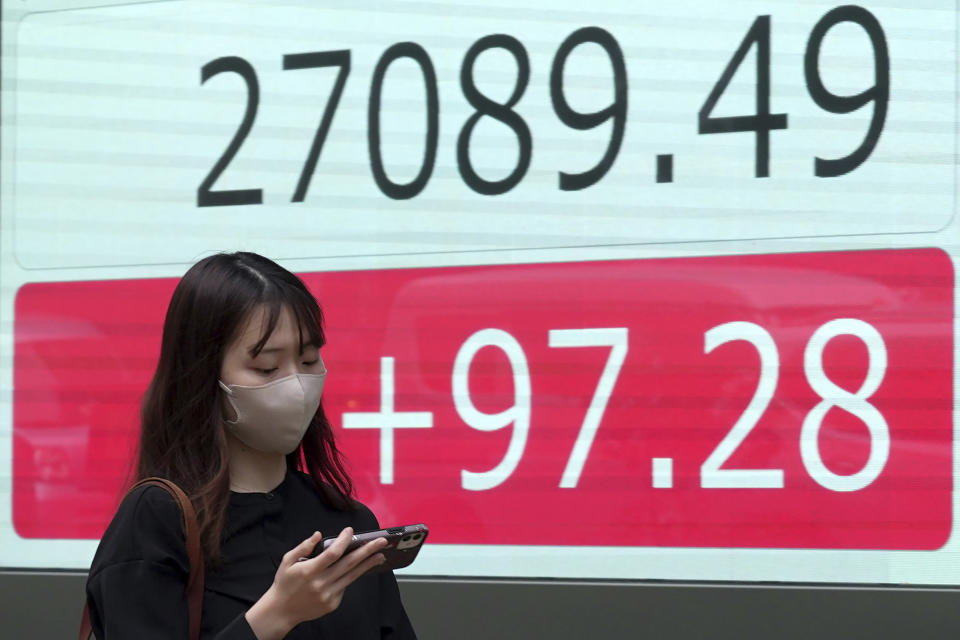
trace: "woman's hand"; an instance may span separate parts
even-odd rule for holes
[[[271,588],[246,612],[246,619],[258,640],[279,640],[300,622],[317,618],[329,613],[339,607],[345,588],[372,568],[384,562],[384,555],[377,553],[387,545],[386,540],[381,538],[368,543],[344,556],[354,531],[349,527],[344,529],[330,547],[312,559],[308,557],[322,540],[321,532],[317,532],[284,555]]]

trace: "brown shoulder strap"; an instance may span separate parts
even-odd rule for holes
[[[176,484],[166,479],[154,477],[140,480],[128,490],[127,494],[142,486],[158,486],[168,491],[178,504],[182,515],[182,522],[185,534],[185,542],[189,561],[190,573],[186,588],[189,616],[190,640],[199,640],[201,615],[204,586],[204,569],[202,551],[200,544],[199,529],[195,511],[189,498]],[[88,640],[93,637],[88,605],[85,605],[78,640]]]

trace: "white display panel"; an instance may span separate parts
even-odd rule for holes
[[[957,3],[863,2],[881,27],[889,58],[889,100],[869,99],[850,113],[830,113],[810,94],[804,55],[815,26],[836,3],[694,2],[670,3],[600,2],[590,6],[550,3],[323,3],[159,2],[101,7],[3,6],[2,203],[0,210],[0,546],[0,567],[87,568],[97,541],[20,537],[12,521],[14,305],[19,288],[29,283],[174,277],[211,251],[245,249],[262,253],[299,272],[367,270],[926,247],[941,248],[956,262]],[[869,583],[957,584],[960,548],[955,533],[937,550],[702,548],[606,545],[428,545],[408,573],[420,575]],[[514,187],[497,194],[481,194],[468,185],[457,149],[465,124],[476,111],[464,95],[460,72],[468,49],[488,34],[508,34],[521,43],[529,59],[529,79],[513,110],[529,130],[531,160]],[[436,159],[422,190],[406,199],[390,198],[377,183],[370,150],[372,77],[386,49],[404,41],[422,46],[436,72]],[[560,44],[579,29],[596,26],[612,35],[623,54],[625,114],[621,144],[606,174],[585,189],[561,190],[558,172],[584,172],[599,164],[618,128],[609,120],[587,131],[565,125],[552,102],[550,76]],[[424,75],[410,58],[400,58],[385,73],[379,110],[382,162],[390,182],[410,184],[423,167],[429,127]],[[769,16],[769,113],[786,115],[786,127],[769,130],[767,177],[756,177],[763,146],[754,132],[699,133],[699,113],[752,25],[756,36],[710,117],[750,116],[757,112],[757,56],[764,40],[762,16]],[[827,91],[849,97],[873,87],[886,68],[865,29],[845,21],[825,34],[818,67]],[[210,190],[261,190],[262,204],[198,207],[198,191],[243,121],[250,94],[239,74],[225,71],[201,81],[203,65],[228,56],[244,59],[256,73],[259,96],[250,131]],[[570,53],[563,76],[563,95],[576,112],[598,112],[614,102],[614,63],[597,44],[583,44]],[[519,163],[518,136],[509,126],[484,116],[469,138],[468,159],[484,183],[503,181]],[[303,202],[291,202],[344,57],[327,58],[323,69],[283,69],[285,54],[349,51],[349,70]],[[519,75],[514,57],[500,49],[481,54],[474,68],[477,88],[495,102],[507,101]],[[846,157],[862,144],[881,102],[886,108],[873,147],[853,170],[834,177],[816,177],[814,160]],[[954,488],[959,475],[954,443]]]
[[[833,4],[705,3],[692,0],[664,4],[610,3],[593,12],[536,3],[479,7],[470,2],[435,5],[282,3],[165,2],[25,15],[17,25],[8,82],[15,95],[13,212],[15,255],[24,269],[188,262],[233,232],[277,257],[360,256],[936,231],[953,217],[954,88],[954,5],[948,1],[921,7],[872,6],[889,56],[889,107],[873,151],[854,171],[827,179],[814,176],[814,158],[843,158],[862,145],[879,99],[847,114],[830,113],[813,101],[805,75],[805,51],[819,52],[819,76],[828,92],[850,97],[870,88],[887,72],[866,30],[849,21],[829,29],[818,48],[810,35]],[[435,161],[417,197],[397,201],[385,196],[373,178],[369,148],[374,68],[388,47],[408,41],[421,48],[434,70],[437,95]],[[470,47],[487,34],[508,34],[525,50],[529,71],[511,117],[529,139],[529,166],[517,172],[514,186],[483,186],[503,194],[487,198],[466,185],[457,144],[474,112],[460,83],[461,64]],[[423,74],[412,59],[404,56],[388,66],[380,86],[379,128],[383,170],[393,183],[409,184],[424,165],[428,108]],[[698,114],[758,16],[769,15],[769,35],[752,42],[709,117],[752,117],[760,99],[769,101],[768,143],[757,143],[755,133],[698,134]],[[489,116],[479,119],[466,147],[479,185],[504,181],[519,164],[518,134]],[[262,205],[197,208],[197,190],[240,127],[247,106],[256,113],[235,155],[210,187],[214,190],[258,190]],[[473,67],[476,89],[497,103],[506,100],[518,81],[518,64],[504,48],[481,52]],[[596,42],[573,48],[560,70],[562,90],[549,82],[561,43],[580,28],[604,28],[622,53],[622,95],[614,101],[614,62]],[[623,104],[622,134],[612,120],[585,132],[565,125],[552,105],[556,97],[583,114]],[[581,173],[600,163],[612,137],[623,139],[611,167],[589,189],[560,190],[558,172]],[[336,108],[303,202],[291,202],[321,117],[329,104]],[[224,71],[200,84],[203,66],[222,57],[241,57],[256,76],[259,98],[252,101],[239,73]],[[285,54],[348,51],[322,68],[283,70]],[[765,41],[769,97],[756,90],[759,41]],[[658,155],[671,156],[672,183],[656,182]],[[341,69],[345,79],[338,104],[332,105],[334,82]]]

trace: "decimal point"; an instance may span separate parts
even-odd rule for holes
[[[652,458],[652,465],[653,488],[673,488],[673,458]]]
[[[661,154],[656,156],[657,161],[656,174],[656,179],[657,183],[669,183],[673,181],[673,154]]]

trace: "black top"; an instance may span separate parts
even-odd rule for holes
[[[95,636],[101,640],[137,639],[187,639],[189,635],[185,585],[190,572],[179,507],[167,491],[155,486],[140,487],[125,498],[104,535],[93,560],[86,588]],[[353,511],[336,511],[323,501],[312,479],[305,473],[289,471],[282,483],[270,493],[231,493],[222,543],[223,563],[206,573],[200,638],[223,640],[257,640],[243,614],[271,586],[282,556],[318,530],[331,537],[350,525],[356,532],[380,528],[374,516],[364,505]],[[347,588],[338,609],[317,619],[301,623],[285,637],[290,640],[413,640],[417,639],[403,608],[392,571],[361,577]]]

